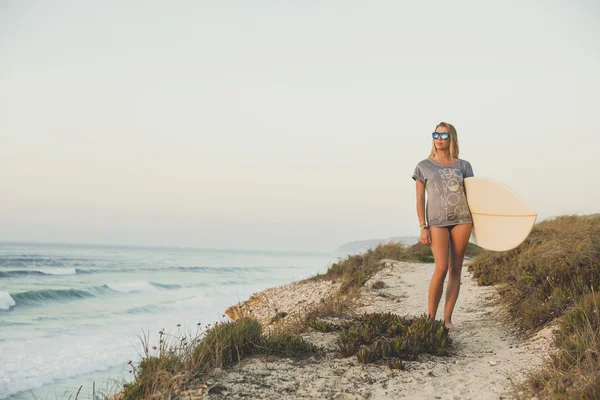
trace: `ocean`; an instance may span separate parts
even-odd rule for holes
[[[81,386],[78,399],[93,399],[92,393],[103,395],[115,393],[130,377],[128,361],[139,361],[142,350],[141,337],[149,337],[150,343],[157,342],[159,330],[176,333],[180,330],[193,333],[211,323],[228,320],[223,314],[227,307],[244,300],[257,291],[312,276],[326,271],[329,266],[345,255],[340,253],[282,252],[235,250],[66,245],[0,243],[0,399],[73,399]]]

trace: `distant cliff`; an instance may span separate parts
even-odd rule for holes
[[[419,237],[415,236],[397,236],[384,239],[373,239],[349,242],[342,245],[335,249],[336,252],[346,252],[353,253],[362,251],[370,248],[374,248],[380,243],[400,242],[408,246],[415,244],[419,241]]]

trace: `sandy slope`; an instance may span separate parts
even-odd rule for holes
[[[391,399],[403,397],[413,399],[498,399],[511,397],[511,381],[519,382],[528,369],[536,367],[548,353],[552,334],[548,329],[527,340],[519,340],[512,328],[502,323],[506,318],[491,302],[498,295],[494,287],[479,287],[464,267],[460,294],[453,320],[458,329],[450,334],[453,341],[452,354],[448,357],[421,356],[418,361],[408,362],[406,371],[394,371],[383,365],[361,365],[354,357],[342,359],[335,350],[336,333],[323,334],[316,332],[306,335],[307,339],[331,349],[324,357],[301,360],[266,358],[250,358],[231,370],[218,371],[213,381],[217,386],[203,398],[216,399]],[[387,267],[370,281],[383,280],[387,286],[379,290],[365,289],[362,308],[365,312],[393,312],[402,315],[420,315],[426,311],[427,289],[434,265],[406,263],[386,260]],[[256,294],[253,306],[255,315],[267,315],[276,309],[280,312],[297,309],[297,299],[301,298],[303,302],[318,301],[318,297],[306,293],[322,293],[322,286],[317,289],[301,284],[295,283]]]

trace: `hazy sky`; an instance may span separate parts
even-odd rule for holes
[[[439,121],[448,121],[458,129],[462,159],[470,160],[476,175],[495,178],[511,186],[543,219],[566,213],[600,213],[600,181],[596,146],[600,141],[600,9],[598,1],[460,1],[449,2],[383,1],[101,1],[0,1],[0,241],[27,241],[157,245],[286,250],[331,250],[345,241],[419,234],[412,170],[430,152],[430,134]]]

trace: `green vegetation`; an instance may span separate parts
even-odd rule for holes
[[[355,355],[361,363],[370,363],[384,361],[390,369],[405,369],[402,360],[416,360],[419,354],[426,353],[437,355],[447,355],[451,340],[448,335],[448,330],[444,325],[443,321],[430,319],[425,315],[418,317],[408,318],[390,313],[371,313],[355,317],[340,326],[332,324],[326,321],[311,320],[309,325],[318,331],[325,332],[336,330],[340,331],[337,343],[340,352],[343,357],[349,357]]]
[[[555,341],[558,352],[552,356],[552,361],[544,370],[532,376],[527,383],[532,392],[540,396],[567,398],[600,398],[600,294],[600,215],[584,216],[563,216],[537,224],[525,242],[516,249],[503,253],[484,252],[477,257],[470,268],[481,285],[499,284],[501,301],[519,325],[530,331],[534,331],[555,320],[560,322]]]
[[[368,363],[383,360],[388,362],[388,366],[397,369],[403,368],[401,360],[415,360],[420,353],[427,353],[438,355],[446,355],[451,341],[448,335],[448,330],[444,325],[443,321],[432,320],[425,315],[409,319],[392,313],[372,313],[355,318],[344,327],[339,335],[338,346],[343,357],[348,357],[356,354],[359,361],[363,363]]]
[[[238,362],[245,357],[253,354],[258,351],[257,345],[259,345],[261,340],[262,329],[259,323],[255,320],[248,318],[244,318],[234,322],[218,323],[207,331],[203,338],[193,350],[190,361],[192,362],[193,370],[203,373],[207,372],[215,368],[221,368],[230,366]]]
[[[308,323],[309,326],[318,331],[323,333],[327,333],[332,331],[341,329],[341,328],[327,321],[314,319],[310,319]]]
[[[322,351],[322,349],[315,345],[305,341],[303,338],[297,336],[284,334],[280,334],[264,338],[261,344],[260,349],[262,353],[272,355],[284,357],[300,357],[318,353]]]

